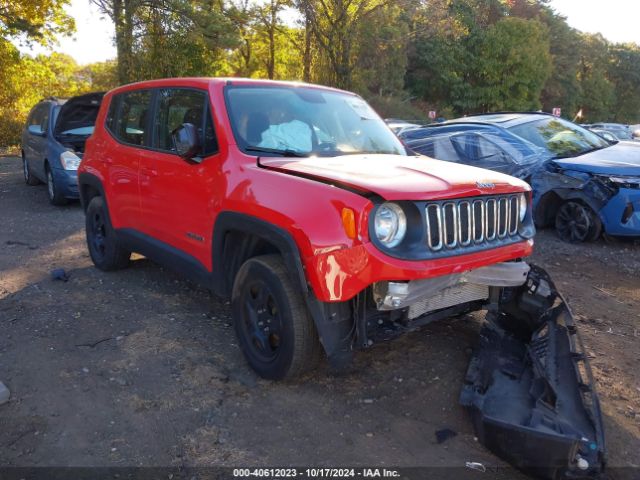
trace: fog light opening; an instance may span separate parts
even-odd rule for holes
[[[630,201],[629,203],[627,203],[625,208],[623,212],[622,218],[621,220],[623,224],[626,224],[634,213],[634,209],[633,205]]]

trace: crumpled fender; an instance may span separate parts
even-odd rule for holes
[[[588,361],[570,309],[544,270],[533,265],[526,282],[520,287],[503,289],[491,306],[480,334],[480,340],[469,366],[459,401],[470,410],[479,441],[490,450],[519,468],[548,479],[594,477],[602,473],[605,466],[605,444],[600,407]]]

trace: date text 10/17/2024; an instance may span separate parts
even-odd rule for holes
[[[233,474],[234,478],[242,479],[247,478],[264,478],[275,479],[298,478],[334,478],[338,479],[357,478],[392,478],[399,477],[400,473],[396,470],[383,468],[306,468],[302,469],[294,468],[238,468],[233,470]]]

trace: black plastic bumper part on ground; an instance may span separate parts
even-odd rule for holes
[[[480,334],[480,343],[470,363],[461,395],[461,403],[470,409],[478,438],[489,449],[515,466],[538,476],[551,479],[596,477],[603,471],[605,463],[605,448],[601,412],[590,369],[570,310],[544,270],[533,266],[527,281],[522,287],[502,289],[499,301],[492,306]]]

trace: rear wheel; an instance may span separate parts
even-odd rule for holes
[[[296,377],[312,369],[317,362],[320,352],[320,346],[315,326],[300,292],[295,288],[282,259],[279,255],[266,255],[250,259],[243,264],[235,278],[232,295],[233,320],[240,347],[251,367],[263,378],[274,380]]]
[[[27,161],[23,152],[22,157],[23,167],[23,171],[24,179],[26,184],[32,186],[38,185],[41,182],[32,174]]]
[[[109,271],[121,269],[127,266],[131,253],[120,245],[116,236],[116,233],[111,224],[106,205],[102,197],[97,196],[91,199],[87,208],[86,217],[86,236],[89,252],[94,265],[101,270],[105,271]]]
[[[602,227],[600,220],[590,207],[575,201],[567,201],[561,205],[556,215],[555,226],[559,237],[564,241],[571,243],[578,243],[596,240],[601,235]]]
[[[65,205],[69,202],[65,196],[64,196],[56,182],[52,172],[49,166],[47,164],[46,169],[47,191],[49,200],[52,205],[60,206]]]

